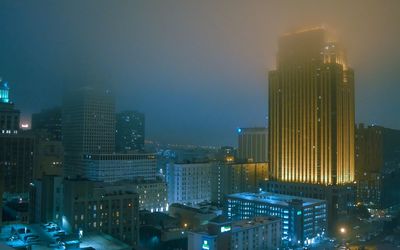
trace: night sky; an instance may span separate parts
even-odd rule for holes
[[[266,125],[267,107],[267,71],[274,68],[278,36],[297,27],[323,24],[334,30],[347,51],[348,60],[355,71],[356,85],[356,121],[377,124],[393,128],[400,128],[400,1],[355,1],[138,1],[13,1],[1,0],[0,5],[0,76],[10,83],[12,99],[23,114],[23,119],[27,119],[31,113],[61,104],[63,89],[66,85],[110,84],[116,94],[118,110],[133,109],[145,112],[147,139],[168,143],[207,145],[236,145],[236,127],[261,126]]]

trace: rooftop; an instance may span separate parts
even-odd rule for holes
[[[302,206],[308,206],[320,203],[325,203],[325,201],[323,200],[308,198],[296,196],[286,195],[267,192],[253,193],[249,193],[243,192],[245,193],[239,193],[233,194],[226,196],[229,198],[233,198],[251,201],[255,201],[257,202],[273,204],[283,206],[289,206],[290,202],[298,200],[298,201],[302,201]]]

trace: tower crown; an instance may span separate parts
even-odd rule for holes
[[[10,103],[9,96],[9,89],[8,82],[2,81],[1,77],[0,80],[0,102],[3,103]]]

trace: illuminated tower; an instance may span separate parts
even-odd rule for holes
[[[277,60],[277,69],[269,72],[269,123],[270,135],[269,140],[271,171],[271,178],[278,181],[330,185],[352,183],[354,180],[354,72],[346,65],[345,54],[340,45],[328,38],[328,33],[322,28],[313,28],[283,35],[280,39]]]

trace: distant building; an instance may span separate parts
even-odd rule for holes
[[[116,140],[115,138],[116,146],[116,151],[121,153],[132,152],[144,152],[145,130],[145,114],[135,111],[125,111],[120,113],[116,114]]]
[[[268,163],[245,163],[223,162],[214,163],[211,169],[211,200],[219,205],[223,205],[225,195],[234,193],[243,192],[256,192],[260,189],[260,184],[267,179],[268,175]]]
[[[223,146],[225,147],[222,147],[218,150],[216,160],[222,162],[233,162],[235,159],[236,151],[233,147],[227,146]]]
[[[277,249],[281,246],[281,234],[282,228],[280,218],[263,216],[250,219],[246,219],[234,222],[214,220],[209,223],[206,230],[191,231],[188,235],[188,250],[202,250],[206,249],[213,250],[224,250],[243,249],[254,250]]]
[[[64,207],[63,228],[75,234],[81,232],[85,235],[86,232],[95,232],[100,231],[108,234],[120,240],[133,246],[138,246],[139,224],[139,199],[137,194],[125,189],[125,186],[112,185],[96,182],[84,180],[65,180],[64,185]]]
[[[155,154],[88,154],[83,156],[83,170],[82,175],[90,180],[99,181],[112,182],[122,180],[155,180],[158,174]]]
[[[62,119],[62,126],[63,144],[65,152],[64,166],[65,172],[65,176],[72,178],[76,176],[82,176],[84,170],[82,164],[83,155],[94,154],[111,154],[115,152],[115,99],[109,90],[103,88],[84,87],[68,92],[65,96],[63,104]]]
[[[400,130],[390,129],[375,125],[367,126],[360,124],[356,128],[356,172],[357,194],[357,201],[373,207],[382,208],[386,208],[393,205],[400,204],[400,195],[396,190],[396,186],[400,180]]]
[[[326,202],[322,200],[285,195],[280,195],[273,193],[262,192],[258,193],[239,193],[226,196],[226,201],[224,209],[224,214],[230,219],[235,221],[239,220],[248,219],[259,216],[274,216],[279,217],[282,221],[282,239],[295,245],[308,245],[317,237],[325,232],[327,227],[326,214]]]
[[[210,163],[169,163],[167,166],[168,198],[170,204],[174,203],[189,204],[196,204],[205,201],[209,201],[211,198],[211,169],[212,167]]]
[[[62,111],[61,107],[51,108],[53,109],[42,110],[42,111],[38,113],[32,114],[31,127],[33,131],[42,130],[42,131],[46,131],[49,135],[49,140],[60,141],[62,140]]]
[[[250,162],[268,162],[268,128],[260,127],[256,128],[238,128],[238,160]]]

